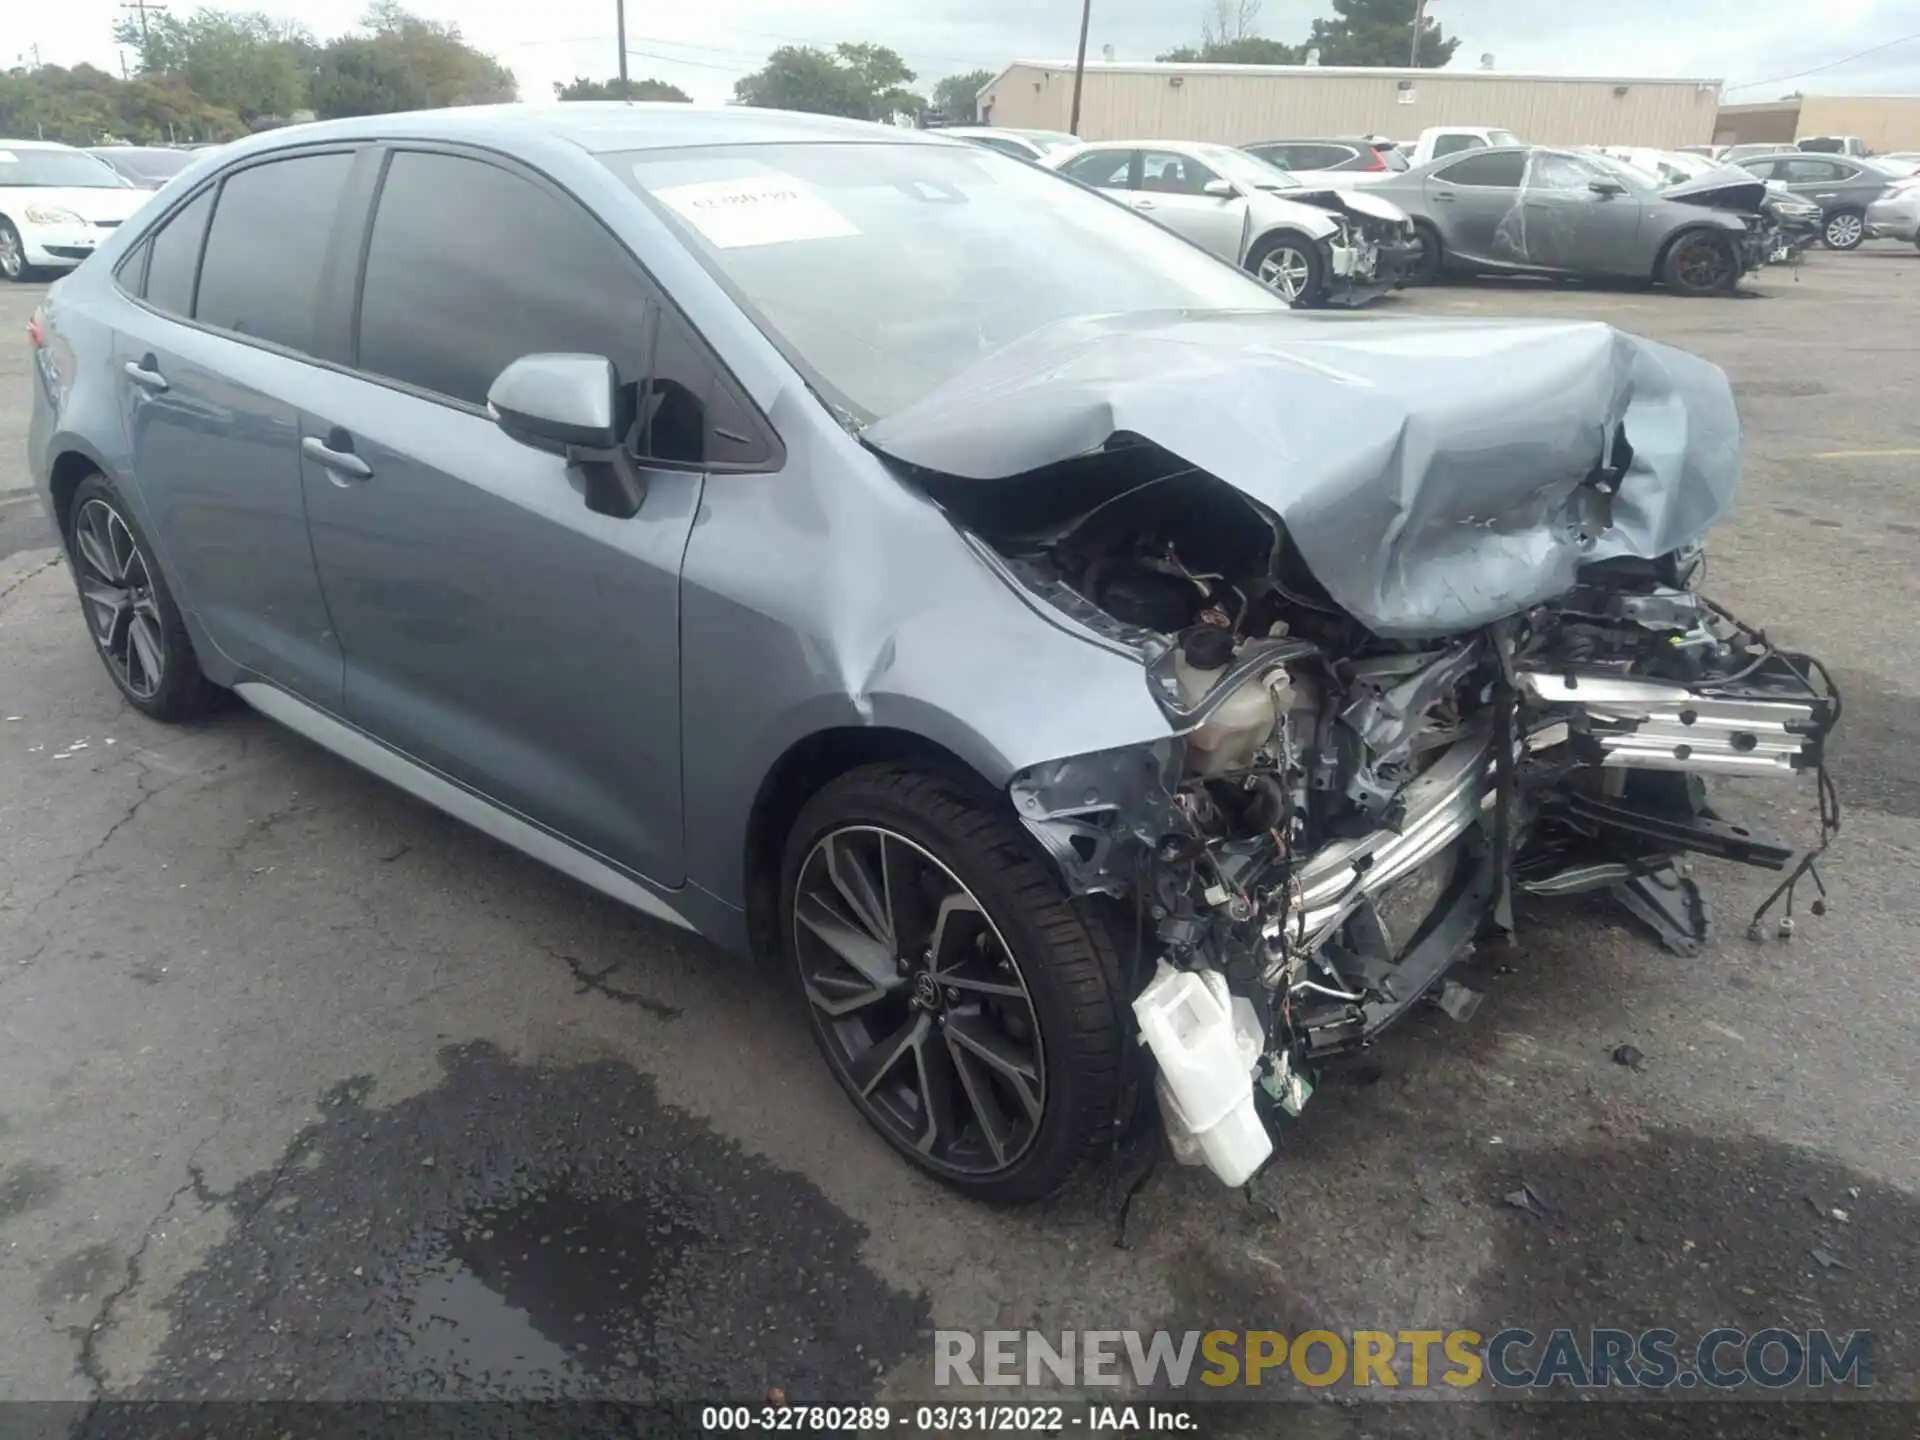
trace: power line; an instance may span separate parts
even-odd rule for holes
[[[1790,74],[1723,87],[1725,91],[1754,88],[1787,82],[1833,69],[1869,55],[1920,39],[1920,31],[1876,45],[1822,65]]]

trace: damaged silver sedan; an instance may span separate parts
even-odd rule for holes
[[[1840,704],[1818,661],[1779,648],[1696,590],[1701,538],[1732,502],[1740,440],[1728,382],[1705,361],[1592,324],[1303,317],[1240,270],[1033,166],[964,144],[851,122],[748,110],[580,105],[367,117],[258,135],[201,163],[52,291],[33,321],[32,474],[67,548],[90,638],[127,703],[157,720],[190,720],[226,690],[325,747],[639,910],[778,963],[853,1105],[911,1163],[982,1200],[1032,1200],[1111,1147],[1155,1097],[1175,1151],[1238,1185],[1270,1157],[1272,1128],[1308,1103],[1318,1072],[1427,999],[1464,1018],[1477,998],[1453,971],[1478,937],[1512,931],[1522,901],[1607,889],[1671,949],[1692,954],[1710,933],[1685,857],[1703,853],[1779,871],[1785,900],[1813,860],[1716,814],[1702,783],[1723,775],[1817,779],[1823,843],[1838,819],[1822,756]]]

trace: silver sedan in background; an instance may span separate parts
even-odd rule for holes
[[[1111,141],[1052,154],[1041,163],[1081,183],[1107,192],[1115,199],[1259,278],[1293,305],[1360,304],[1399,286],[1418,253],[1408,217],[1394,204],[1354,190],[1306,187],[1286,172],[1246,152],[1225,146],[1176,141]]]

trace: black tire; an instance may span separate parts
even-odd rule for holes
[[[175,723],[196,719],[215,706],[226,693],[203,674],[178,607],[148,541],[133,514],[109,480],[96,472],[80,482],[67,515],[65,542],[88,631],[108,673],[130,705],[154,720]],[[124,611],[111,612],[99,598],[89,599],[90,590],[97,597],[115,593],[127,596]],[[115,585],[106,570],[122,563],[125,554],[121,577],[125,585]],[[150,650],[160,657],[155,666],[142,659]],[[125,547],[120,544],[116,524],[124,531]],[[106,568],[99,562],[104,548],[109,559]]]
[[[1412,264],[1406,282],[1411,285],[1434,285],[1440,282],[1445,268],[1444,247],[1437,230],[1429,224],[1415,221],[1415,231],[1421,252]]]
[[[1822,226],[1822,242],[1827,248],[1839,251],[1850,251],[1858,248],[1865,238],[1864,212],[1856,208],[1843,208],[1832,212],[1825,217]],[[1835,238],[1836,229],[1840,230],[1840,239]]]
[[[781,944],[787,971],[801,991],[813,1033],[837,1081],[882,1137],[921,1170],[969,1197],[995,1204],[1031,1203],[1059,1189],[1087,1159],[1114,1142],[1129,1113],[1123,1030],[1126,1004],[1114,942],[1092,907],[1073,900],[1004,802],[983,787],[904,764],[888,763],[856,769],[826,785],[803,809],[784,847],[780,895]],[[1024,1122],[1024,1148],[1002,1162],[984,1150],[985,1129],[970,1103],[967,1123],[949,1129],[973,1142],[989,1169],[922,1154],[901,1127],[896,1097],[915,1087],[926,1095],[924,1063],[916,1051],[914,1068],[893,1067],[900,1080],[883,1086],[869,1079],[870,1101],[849,1073],[848,1041],[813,1002],[807,967],[824,954],[807,931],[807,950],[795,918],[804,872],[829,837],[867,837],[882,831],[894,847],[886,903],[889,917],[896,913],[892,884],[911,890],[907,877],[929,856],[969,893],[984,914],[974,948],[990,938],[1003,942],[1036,1035],[1032,1053],[1039,1058],[1038,1118]],[[888,998],[856,1013],[862,1017],[919,993],[917,975],[872,988]],[[894,926],[902,977],[918,943],[904,922]],[[875,1030],[893,1031],[893,1019],[860,1020],[855,1048]],[[937,1020],[962,1019],[958,1004]]]
[[[6,217],[0,217],[0,279],[16,283],[25,283],[34,278],[32,268],[27,264],[22,240],[15,226]]]
[[[1662,259],[1660,273],[1661,282],[1674,294],[1691,297],[1730,294],[1735,290],[1741,271],[1738,254],[1727,237],[1707,229],[1684,232],[1671,243]]]
[[[1318,244],[1299,232],[1277,231],[1259,240],[1248,254],[1246,270],[1299,308],[1313,308],[1325,303],[1327,290],[1326,262]],[[1269,260],[1283,250],[1292,251],[1304,261],[1306,274],[1295,297],[1288,297],[1280,285],[1267,280],[1261,273]]]

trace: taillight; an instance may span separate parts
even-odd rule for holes
[[[37,307],[28,320],[26,328],[30,344],[36,350],[44,347],[46,342],[44,316],[44,307]]]
[[[1366,153],[1366,158],[1369,163],[1364,164],[1358,167],[1361,171],[1383,171],[1388,168],[1384,160],[1377,150],[1369,149]]]

